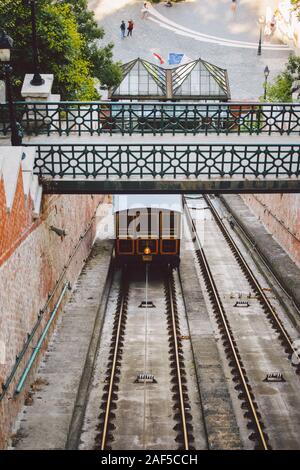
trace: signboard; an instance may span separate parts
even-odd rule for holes
[[[169,53],[169,56],[168,61],[169,65],[178,65],[180,64],[182,59],[184,55],[183,53]]]

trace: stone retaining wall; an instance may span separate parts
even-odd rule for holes
[[[32,380],[37,366],[47,345],[46,340],[41,352],[21,394],[17,396],[13,395],[16,385],[35,345],[64,286],[68,281],[73,285],[82,269],[83,264],[90,252],[95,237],[96,225],[95,215],[97,208],[104,200],[105,196],[68,196],[43,196],[42,207],[38,219],[32,216],[32,201],[24,195],[23,180],[20,172],[11,211],[7,211],[3,182],[0,175],[0,342],[0,396],[2,390],[1,386],[5,383],[24,345],[38,318],[39,313],[46,303],[49,295],[54,290],[53,300],[43,314],[41,323],[30,346],[25,354],[12,382],[0,402],[0,448],[6,448],[13,423],[28,393],[29,385]],[[65,236],[55,232],[50,227],[54,227],[65,232]],[[67,294],[61,306],[61,311],[70,294]],[[50,338],[54,324],[48,336]]]
[[[267,229],[290,256],[300,268],[300,194],[270,194],[262,195],[256,194],[252,195],[249,194],[241,196],[248,206],[261,221]]]

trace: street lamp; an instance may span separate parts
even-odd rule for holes
[[[265,23],[265,18],[263,15],[259,17],[258,22],[260,26],[260,30],[259,41],[257,54],[260,56],[262,52],[262,42],[263,30],[263,26]]]
[[[267,96],[267,87],[268,79],[270,72],[270,71],[267,65],[264,70],[265,81],[264,84],[264,100],[266,100]]]
[[[37,43],[36,24],[36,7],[35,0],[30,0],[31,15],[32,37],[33,62],[34,68],[34,74],[33,78],[30,83],[34,86],[39,86],[45,83],[44,79],[41,78],[39,67],[39,60]]]
[[[4,65],[4,72],[6,89],[6,93],[9,110],[9,114],[11,131],[11,142],[12,146],[17,146],[22,145],[22,133],[20,124],[16,120],[15,111],[13,101],[11,81],[11,76],[12,68],[9,64],[10,60],[11,51],[13,44],[13,39],[4,31],[0,31],[0,60]]]

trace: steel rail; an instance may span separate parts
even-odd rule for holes
[[[173,272],[169,271],[168,276],[168,292],[169,298],[170,310],[172,321],[172,327],[175,353],[176,367],[178,386],[179,393],[180,409],[182,426],[183,434],[184,446],[184,450],[189,450],[189,441],[187,427],[185,411],[183,390],[181,376],[178,342],[176,327],[176,323],[174,301],[174,295],[171,283],[171,277]]]
[[[125,304],[126,292],[123,291],[124,283],[124,272],[122,272],[121,299],[119,309],[119,313],[115,344],[114,348],[114,352],[112,364],[112,368],[110,378],[109,385],[107,402],[105,411],[105,415],[102,434],[101,445],[101,450],[105,450],[107,438],[109,419],[111,408],[113,389],[115,378],[116,367],[119,349],[120,338],[121,334],[121,327],[124,314],[125,310]]]
[[[174,295],[172,287],[171,280],[172,273],[170,270],[168,277],[168,291],[170,303],[170,310],[172,321],[172,327],[174,343],[175,354],[176,368],[178,385],[180,406],[181,421],[183,433],[184,450],[189,450],[189,441],[187,428],[186,421],[184,401],[181,376],[179,355],[178,346],[178,341],[176,329],[176,323],[174,301]]]
[[[218,313],[222,321],[228,342],[234,359],[235,365],[239,375],[240,381],[246,395],[247,400],[258,435],[262,445],[263,450],[269,450],[269,447],[266,441],[264,434],[251,394],[238,354],[237,349],[234,343],[234,339],[232,333],[230,332],[229,325],[224,308],[219,296],[217,288],[215,283],[208,263],[203,249],[193,220],[184,197],[184,203],[189,224],[192,229],[195,240],[198,246],[197,250],[201,258],[202,263],[212,294],[213,294]]]
[[[241,233],[240,238],[244,237],[249,245],[250,246],[246,248],[254,250],[260,261],[269,272],[272,276],[279,287],[284,293],[297,311],[300,317],[300,307],[296,303],[294,299],[290,293],[288,293],[286,289],[269,264],[266,258],[260,250],[255,241],[250,235],[243,227],[240,222],[232,212],[229,206],[222,196],[220,198],[222,202],[231,216],[234,220],[234,224],[238,227],[238,229]]]
[[[210,208],[213,215],[222,233],[229,244],[242,265],[242,269],[244,269],[246,273],[249,277],[258,294],[259,294],[261,298],[276,324],[276,325],[291,351],[291,354],[295,354],[300,364],[300,355],[294,347],[291,339],[280,320],[272,305],[266,295],[258,281],[252,270],[248,264],[240,250],[227,229],[216,209],[208,197],[204,195],[204,199]]]

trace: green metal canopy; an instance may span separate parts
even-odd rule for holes
[[[216,101],[228,101],[230,98],[230,91],[227,70],[205,61],[200,58],[175,67],[166,68],[162,67],[140,58],[136,59],[123,65],[123,78],[120,84],[116,87],[111,89],[109,95],[112,100],[122,100],[126,99],[133,100],[166,100],[185,101],[189,100]]]

